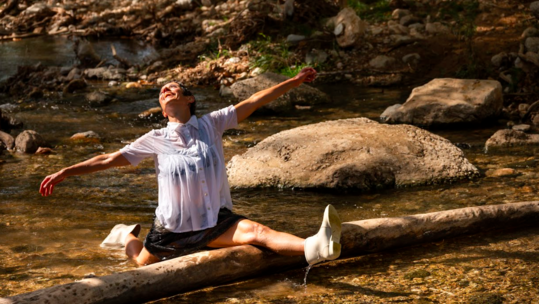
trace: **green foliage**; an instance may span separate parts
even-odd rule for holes
[[[292,77],[298,74],[303,68],[307,67],[311,66],[310,65],[303,63],[298,65],[287,66],[279,70],[278,73],[289,77]]]
[[[258,67],[266,71],[266,70],[278,72],[283,69],[291,65],[291,54],[286,43],[285,42],[277,43],[272,41],[271,37],[265,35],[259,32],[259,39],[250,42],[248,46],[249,48],[250,57],[253,58],[251,62],[251,67]]]
[[[389,5],[390,1],[388,0],[380,0],[376,1],[371,4],[365,4],[364,2],[357,0],[347,0],[349,7],[353,8],[361,19],[373,22],[378,22],[390,20],[392,11]]]
[[[475,20],[480,11],[479,8],[479,0],[461,0],[459,1],[448,1],[442,2],[439,15],[442,19],[449,19],[455,22],[455,26],[453,28],[454,34],[458,36],[460,39],[469,40],[472,38],[476,31]]]
[[[223,49],[218,41],[213,41],[209,46],[206,52],[198,57],[200,61],[212,61],[217,60],[223,57],[229,57],[230,55],[230,51],[226,49]]]
[[[469,58],[465,64],[459,68],[455,74],[455,78],[466,79],[484,79],[488,77],[492,72],[492,67],[490,64],[482,65],[481,62],[474,54],[470,54]]]

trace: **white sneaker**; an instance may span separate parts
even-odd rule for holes
[[[336,259],[340,256],[341,250],[340,238],[341,234],[341,221],[336,210],[332,205],[328,205],[325,210],[321,227],[319,231],[316,235],[307,238],[305,241],[304,249],[307,262],[311,265],[328,260],[332,260]]]
[[[118,224],[114,226],[110,233],[101,244],[100,247],[110,249],[123,249],[126,243],[125,241],[128,235],[132,233],[137,237],[139,233],[141,228],[139,224],[132,225],[128,226],[123,224]]]

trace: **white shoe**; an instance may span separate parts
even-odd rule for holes
[[[319,231],[316,235],[307,238],[305,241],[304,249],[307,262],[311,265],[328,260],[332,260],[336,259],[340,256],[341,250],[340,238],[341,234],[341,221],[336,210],[332,205],[328,205],[325,210],[321,227]]]
[[[100,247],[110,249],[123,249],[126,243],[125,241],[128,235],[132,233],[137,237],[139,233],[141,228],[139,224],[132,225],[128,226],[123,224],[118,224],[114,226],[110,233],[101,244]]]

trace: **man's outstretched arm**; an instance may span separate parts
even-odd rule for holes
[[[267,104],[281,96],[290,90],[300,85],[304,82],[312,82],[316,77],[316,71],[312,68],[304,68],[294,77],[270,88],[257,92],[247,99],[235,105],[238,123],[250,116],[255,110]]]

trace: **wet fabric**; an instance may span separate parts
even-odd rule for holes
[[[164,228],[157,218],[155,219],[151,229],[144,242],[144,247],[152,254],[161,260],[165,260],[193,253],[203,249],[212,241],[223,234],[238,221],[242,219],[246,219],[246,217],[235,214],[228,209],[223,208],[219,210],[217,223],[214,227],[198,231],[194,231],[181,233],[177,233],[171,232]]]
[[[120,150],[122,154],[132,165],[136,165],[145,158],[154,158],[159,191],[158,206],[155,213],[157,218],[168,231],[179,233],[184,232],[201,230],[215,226],[220,208],[226,208],[232,210],[232,202],[226,172],[222,141],[222,134],[226,130],[237,126],[237,118],[234,106],[229,107],[207,114],[198,119],[194,114],[186,124],[174,123],[169,122],[166,128],[151,131]]]

